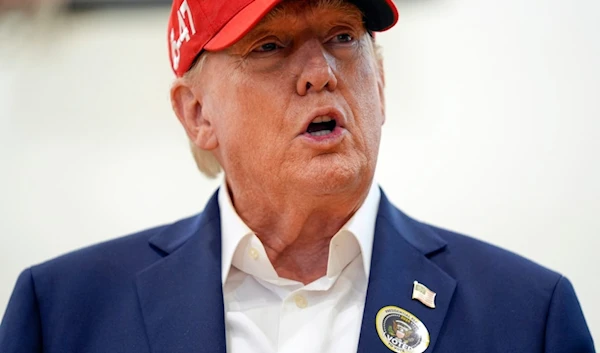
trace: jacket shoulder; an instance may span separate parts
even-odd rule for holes
[[[435,257],[435,261],[440,263],[447,271],[458,279],[465,278],[482,280],[489,286],[510,284],[511,287],[520,286],[525,290],[529,287],[534,287],[551,292],[563,276],[559,273],[516,253],[470,236],[427,224],[423,224],[442,238],[447,244],[445,250]]]
[[[511,251],[502,248],[476,238],[427,223],[411,217],[396,207],[382,193],[378,217],[387,221],[388,225],[402,235],[408,243],[413,246],[435,263],[442,269],[459,281],[467,280],[471,283],[481,281],[481,284],[493,286],[501,280],[508,281],[502,283],[527,283],[532,280],[542,282],[546,285],[555,286],[562,276],[558,273]]]
[[[539,347],[544,346],[546,352],[595,352],[593,342],[577,297],[572,285],[566,277],[533,261],[515,253],[472,237],[430,225],[426,225],[446,242],[446,249],[432,256],[431,260],[457,280],[454,305],[455,311],[461,313],[456,320],[460,321],[467,317],[469,321],[486,322],[492,316],[496,322],[511,322],[510,326],[518,326],[518,330],[513,332],[512,337],[519,345],[519,351],[539,351]],[[510,328],[497,324],[488,326],[483,325],[479,328],[481,337],[492,336],[499,331],[507,332]]]
[[[195,215],[170,224],[161,225],[117,238],[82,248],[65,254],[31,267],[32,274],[36,282],[40,279],[46,279],[55,277],[72,278],[80,277],[89,279],[94,276],[109,276],[113,277],[126,276],[136,273],[164,256],[163,252],[151,244],[151,238],[165,233],[172,232],[173,239],[179,236],[175,230],[181,225],[190,223],[200,215]]]

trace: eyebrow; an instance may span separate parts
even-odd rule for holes
[[[268,13],[253,29],[227,50],[231,53],[239,53],[245,51],[244,48],[261,38],[287,31],[293,26],[294,19],[297,19],[297,14],[306,11],[307,7],[311,11],[324,11],[331,10],[339,15],[329,21],[319,23],[322,27],[340,25],[347,25],[351,27],[361,27],[367,33],[369,33],[364,24],[364,16],[358,7],[342,0],[285,0]],[[284,29],[279,25],[282,21],[285,23]]]

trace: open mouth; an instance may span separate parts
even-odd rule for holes
[[[309,135],[317,137],[320,136],[324,136],[332,133],[337,125],[336,120],[330,117],[326,116],[321,116],[314,119],[309,125],[306,131]]]

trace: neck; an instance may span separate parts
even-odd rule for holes
[[[228,182],[230,196],[237,212],[241,218],[255,233],[262,243],[272,264],[279,276],[307,284],[325,275],[327,270],[330,241],[333,237],[355,213],[367,197],[371,184],[371,180],[353,191],[330,195],[308,195],[302,192],[286,191],[285,193],[266,190],[247,188],[239,189]]]

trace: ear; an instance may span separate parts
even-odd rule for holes
[[[181,124],[182,124],[191,143],[203,150],[213,150],[219,145],[216,136],[213,125],[209,118],[203,113],[201,95],[200,90],[195,87],[193,83],[184,78],[178,78],[173,84],[170,92],[172,108]]]

